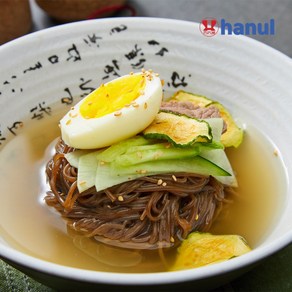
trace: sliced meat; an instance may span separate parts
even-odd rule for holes
[[[199,119],[212,118],[220,117],[220,113],[218,109],[214,106],[210,106],[206,108],[201,108],[203,107],[196,106],[192,103],[187,101],[185,102],[181,102],[172,101],[168,102],[163,102],[160,109],[170,111],[175,113],[182,114],[186,115],[190,117]]]

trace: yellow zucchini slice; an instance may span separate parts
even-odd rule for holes
[[[237,126],[237,125],[228,110],[220,103],[207,98],[207,97],[186,92],[181,90],[174,94],[171,100],[180,101],[187,101],[191,102],[196,106],[205,107],[212,106],[217,107],[219,111],[221,116],[224,120],[227,126],[227,131],[221,135],[221,140],[222,144],[226,147],[233,147],[237,148],[241,143],[243,139],[243,130]]]
[[[191,102],[196,105],[202,107],[206,107],[212,103],[213,103],[213,101],[204,96],[191,93],[182,90],[178,90],[172,97],[171,100],[182,101],[187,101]]]
[[[171,269],[173,271],[200,267],[225,261],[230,259],[244,254],[251,250],[244,239],[240,236],[236,235],[214,235],[207,233],[193,232],[183,241],[181,245],[178,249],[178,254],[175,262]]]
[[[212,142],[212,131],[210,126],[207,122],[188,117],[184,115],[179,115],[174,113],[168,112],[159,112],[156,116],[155,120],[143,131],[143,135],[147,138],[156,139],[165,139],[170,142],[176,146],[181,147],[190,146],[196,142]]]

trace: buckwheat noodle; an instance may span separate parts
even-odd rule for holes
[[[81,193],[77,190],[77,169],[70,165],[64,156],[67,153],[74,150],[68,146],[60,139],[56,145],[56,153],[46,166],[46,170],[51,190],[47,193],[45,200],[48,205],[52,206],[68,220],[68,224],[78,232],[102,242],[126,248],[153,249],[173,246],[180,243],[193,230],[204,232],[208,231],[212,223],[227,201],[228,189],[214,178],[210,176],[205,176],[189,173],[181,173],[147,176],[120,184],[98,192],[93,188]]]

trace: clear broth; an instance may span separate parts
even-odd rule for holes
[[[44,260],[67,266],[92,270],[116,272],[158,272],[167,270],[167,266],[171,264],[175,256],[175,251],[171,250],[163,255],[158,255],[159,251],[132,251],[106,246],[67,230],[66,223],[54,209],[47,206],[43,199],[48,188],[45,175],[45,165],[52,155],[55,140],[59,134],[58,121],[60,117],[56,116],[55,119],[41,120],[30,126],[26,126],[25,132],[12,139],[0,152],[0,235],[7,244],[25,253]],[[226,208],[213,225],[210,231],[215,234],[239,234],[246,238],[250,246],[254,248],[261,243],[273,227],[279,214],[284,197],[285,177],[280,157],[276,153],[272,144],[255,129],[248,128],[243,144],[237,149],[228,149],[227,153],[237,175],[239,184],[238,196],[234,202]]]

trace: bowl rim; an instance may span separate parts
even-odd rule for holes
[[[2,49],[7,50],[11,47],[21,45],[17,43],[27,42],[31,42],[33,39],[38,38],[49,33],[52,34],[56,32],[70,28],[74,29],[75,27],[78,28],[82,26],[86,26],[90,23],[100,23],[100,22],[112,24],[113,23],[119,23],[119,25],[121,21],[126,21],[129,23],[133,22],[138,24],[142,21],[151,23],[155,22],[158,24],[176,24],[176,30],[178,26],[186,26],[195,25],[199,26],[200,23],[187,20],[165,18],[159,17],[139,17],[112,17],[100,19],[96,19],[82,20],[69,23],[63,23],[26,34],[1,45],[0,48],[0,54]],[[280,51],[274,48],[269,45],[245,35],[233,35],[235,34],[221,36],[218,33],[216,36],[227,38],[235,38],[248,43],[277,55],[277,56],[288,62],[292,65],[292,58]],[[199,35],[199,28],[193,32]],[[219,32],[221,29],[219,26]]]
[[[65,266],[39,259],[21,252],[8,246],[3,245],[0,241],[0,256],[5,260],[13,262],[21,266],[29,269],[59,277],[86,282],[100,284],[129,285],[148,285],[177,283],[178,282],[199,280],[215,276],[245,267],[255,263],[275,253],[292,242],[292,230],[280,237],[275,241],[259,247],[244,255],[226,262],[194,269],[170,272],[148,273],[120,273],[93,271]],[[93,23],[107,23],[111,25],[123,21],[129,23],[135,23],[140,24],[144,22],[169,25],[174,27],[174,30],[195,25],[199,25],[199,23],[189,21],[163,18],[143,17],[122,17],[120,18],[109,18],[103,19],[87,20],[64,24],[42,30],[26,35],[0,46],[0,54],[4,53],[14,47],[28,43],[32,43],[36,38],[40,38],[48,34],[52,35],[58,32],[68,30],[77,29],[81,26],[86,26]],[[246,36],[231,35],[227,38],[238,38],[243,42],[263,51],[270,53],[292,68],[292,59],[283,53],[259,41]]]
[[[246,254],[221,263],[198,268],[178,271],[171,271],[151,273],[127,273],[105,272],[81,269],[57,264],[43,260],[37,258],[23,253],[17,250],[4,246],[0,250],[0,254],[3,259],[16,264],[22,267],[45,274],[66,279],[95,284],[124,285],[149,285],[171,284],[190,281],[202,280],[208,278],[210,278],[247,267],[260,261],[291,244],[291,234],[285,234],[276,241],[262,247],[257,248]],[[3,256],[1,255],[3,251]]]

